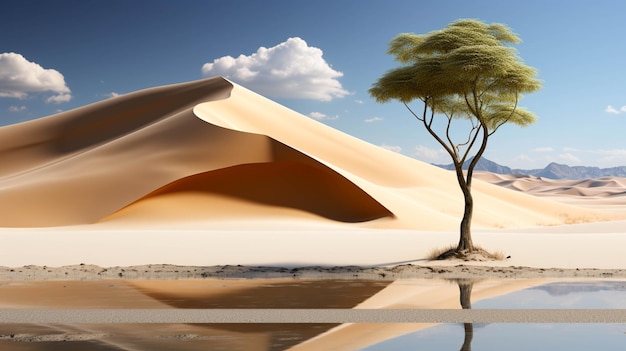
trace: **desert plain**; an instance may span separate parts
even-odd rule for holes
[[[5,309],[42,308],[185,308],[180,301],[187,301],[187,308],[237,308],[237,292],[253,290],[260,284],[284,286],[286,296],[307,294],[307,290],[289,290],[289,281],[300,280],[312,285],[345,284],[360,292],[337,304],[341,308],[452,308],[459,303],[455,284],[441,284],[426,296],[411,294],[403,282],[427,278],[456,279],[505,279],[506,284],[476,284],[474,296],[485,298],[545,282],[545,278],[626,278],[626,178],[612,178],[572,181],[478,172],[474,183],[475,211],[473,225],[474,242],[488,250],[501,252],[506,259],[498,261],[428,261],[430,251],[456,243],[463,202],[453,173],[365,142],[313,120],[223,78],[219,77],[148,89],[110,99],[44,118],[0,128],[0,266],[0,306]],[[304,338],[319,336],[291,348],[297,350],[335,348],[349,350],[428,325],[408,323],[381,328],[324,325]],[[64,327],[79,339],[121,332],[118,325],[87,333]],[[209,337],[200,326],[192,332],[169,333]],[[337,348],[337,340],[356,340]],[[112,342],[123,350],[124,338]],[[271,302],[267,308],[286,308]],[[158,339],[160,346],[170,339]],[[242,333],[242,326],[232,332]]]

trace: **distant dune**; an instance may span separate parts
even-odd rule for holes
[[[626,178],[614,177],[604,177],[595,179],[573,180],[560,180],[524,175],[504,175],[486,172],[475,172],[473,178],[478,179],[509,189],[569,204],[596,210],[622,211],[626,210]]]
[[[539,196],[556,196],[567,195],[597,197],[615,197],[626,196],[626,178],[610,177],[605,177],[596,179],[576,180],[555,180],[531,176],[517,175],[503,175],[485,172],[475,172],[474,177],[509,189],[521,191]]]
[[[454,230],[463,211],[462,197],[451,172],[377,147],[326,126],[220,77],[149,89],[110,99],[41,119],[0,128],[0,217],[0,227],[44,227],[86,224],[109,227],[156,227],[164,223],[191,223],[199,228],[208,228],[222,220],[244,221],[261,218],[274,220],[345,223],[362,227],[431,230]],[[587,221],[605,220],[620,217],[614,214],[575,207],[526,194],[512,189],[538,194],[550,190],[524,180],[502,177],[494,183],[510,182],[504,187],[476,181],[473,188],[476,199],[475,225],[481,227],[517,227],[566,223],[565,215]],[[612,185],[624,187],[624,180],[613,179],[582,183],[563,191],[598,196],[610,196]]]

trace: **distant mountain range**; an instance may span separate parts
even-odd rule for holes
[[[475,167],[475,171],[486,171],[501,174],[514,174],[529,175],[537,177],[541,177],[551,179],[568,179],[572,180],[583,179],[590,179],[613,176],[614,177],[626,177],[626,166],[607,168],[580,166],[570,166],[553,162],[549,164],[543,169],[533,169],[529,170],[519,169],[512,169],[509,167],[500,165],[485,158],[481,158]],[[436,166],[449,170],[454,170],[453,164],[444,165],[434,164]],[[467,169],[471,159],[465,162],[463,169]]]

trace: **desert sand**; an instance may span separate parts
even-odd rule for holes
[[[372,280],[377,290],[359,300],[344,304],[344,308],[395,308],[424,300],[424,296],[412,296],[402,286],[402,280],[425,278],[516,278],[515,282],[480,296],[492,296],[528,286],[536,278],[626,277],[626,230],[626,179],[613,178],[581,181],[563,181],[479,172],[472,187],[475,198],[474,242],[489,250],[502,252],[507,260],[480,262],[447,261],[435,262],[426,260],[431,250],[456,243],[463,202],[453,173],[365,142],[313,120],[220,77],[143,90],[37,120],[0,128],[0,240],[0,279],[6,284],[48,284],[45,289],[64,290],[66,285],[86,280],[81,295],[89,295],[105,289],[116,291],[147,308],[177,308],[162,301],[173,294],[168,281],[176,282],[176,289],[212,279],[236,278],[255,279]],[[345,350],[427,326],[414,324],[373,329],[323,324],[303,340],[320,335],[295,349],[318,349],[349,340],[359,340],[360,344],[346,343]],[[3,297],[4,308],[32,308],[34,290],[15,291]],[[65,330],[77,340],[120,333],[120,327],[111,326],[104,329]],[[441,297],[440,303],[429,303],[430,308],[452,307],[454,286],[438,289],[427,298]],[[175,332],[177,325],[164,328],[163,335],[211,337],[205,328]],[[40,307],[63,306],[64,301],[52,299]],[[245,341],[252,345],[259,345],[258,337]],[[103,308],[126,307],[111,303]],[[250,288],[234,286],[233,291]]]
[[[29,265],[63,266],[84,263],[106,267],[157,264],[196,266],[233,265],[298,266],[432,264],[424,260],[431,249],[454,243],[463,201],[452,173],[364,142],[311,119],[218,76],[198,81],[142,90],[37,120],[0,128],[0,155],[4,161],[0,166],[0,235],[3,241],[0,265],[10,267]],[[623,179],[606,179],[573,183],[487,174],[479,175],[473,187],[476,205],[474,224],[475,241],[489,250],[500,250],[511,259],[489,265],[571,268],[626,268],[619,249],[626,243]]]

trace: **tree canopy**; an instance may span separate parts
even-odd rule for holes
[[[505,103],[515,106],[520,95],[538,90],[541,86],[541,82],[535,78],[537,74],[536,70],[524,64],[514,48],[506,45],[521,42],[520,38],[503,24],[486,24],[477,20],[465,19],[454,22],[444,29],[425,34],[404,33],[397,36],[390,42],[388,51],[402,66],[389,71],[375,83],[369,91],[376,101],[383,103],[395,98],[405,104],[417,99],[424,101],[429,100],[429,107],[434,107],[436,112],[442,112],[437,100],[441,101],[441,97],[451,98],[455,97],[465,99],[468,110],[474,117],[487,121],[492,116],[501,116],[502,109],[496,108],[496,115],[489,113],[494,103],[500,104]],[[533,122],[533,116],[527,113],[523,116],[519,115],[509,122],[525,125]]]

